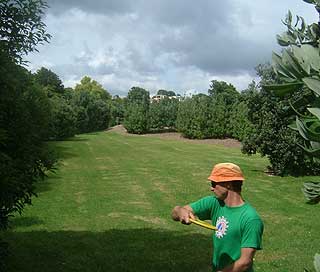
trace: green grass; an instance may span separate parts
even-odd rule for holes
[[[320,205],[307,205],[301,192],[302,182],[309,180],[317,180],[319,177],[306,177],[300,178],[267,176],[264,172],[267,163],[266,159],[256,156],[249,157],[242,154],[238,148],[227,148],[222,146],[167,140],[154,137],[128,136],[110,132],[102,132],[77,136],[73,139],[55,144],[62,156],[58,171],[38,186],[38,198],[34,198],[33,205],[26,208],[22,216],[16,216],[12,221],[11,230],[0,235],[10,244],[11,255],[8,259],[8,271],[210,271],[211,256],[212,248],[210,231],[193,225],[187,226],[172,221],[170,217],[171,209],[178,204],[185,204],[212,193],[206,180],[214,163],[230,161],[240,165],[247,179],[244,186],[243,197],[256,208],[264,220],[265,228],[263,240],[263,250],[257,253],[255,264],[256,271],[303,271],[303,267],[312,268],[313,257],[316,252],[320,252],[320,222],[319,217]]]

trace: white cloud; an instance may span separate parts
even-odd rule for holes
[[[54,71],[63,81],[66,86],[75,86],[85,74],[96,80],[112,93],[125,95],[132,86],[139,86],[147,89],[152,93],[160,89],[172,90],[182,94],[187,90],[195,90],[206,93],[212,79],[223,80],[234,85],[240,90],[245,89],[255,76],[254,67],[260,63],[270,60],[272,50],[278,50],[275,35],[285,30],[281,22],[289,8],[295,14],[304,16],[309,23],[317,20],[317,14],[312,7],[301,0],[261,0],[256,2],[247,0],[233,1],[229,0],[221,1],[203,0],[196,3],[190,0],[156,0],[152,1],[138,0],[134,1],[124,0],[77,0],[64,1],[52,0],[45,19],[48,31],[53,37],[50,44],[39,47],[40,53],[32,54],[27,58],[31,63],[29,67],[34,70],[44,66]]]

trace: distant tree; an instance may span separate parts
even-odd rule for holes
[[[160,89],[159,91],[158,89],[157,95],[173,96],[176,96],[175,92],[171,91],[167,91],[167,90]]]
[[[178,105],[179,101],[178,100],[173,98],[165,97],[166,98],[159,100],[161,101],[155,102],[150,104],[149,113],[149,123],[150,129],[155,130],[162,130],[165,128],[171,129],[175,130],[178,109]]]
[[[52,96],[51,92],[52,93],[63,94],[64,90],[64,87],[61,80],[60,79],[55,73],[48,69],[47,68],[41,67],[34,75],[35,81],[42,86],[45,87],[50,96]]]
[[[127,103],[132,103],[134,102],[147,108],[149,108],[148,107],[150,103],[150,96],[149,92],[144,89],[140,87],[132,87],[129,91],[127,97]]]
[[[129,133],[133,133],[140,134],[145,133],[149,131],[149,114],[150,96],[149,92],[142,88],[138,87],[133,87],[129,90],[126,102],[125,111],[124,122],[124,126]]]
[[[51,115],[49,126],[50,132],[49,138],[53,140],[62,140],[71,137],[75,135],[77,131],[77,122],[76,124],[77,119],[76,110],[74,106],[67,101],[64,97],[55,95],[57,96],[50,97]]]
[[[237,101],[233,105],[230,111],[229,126],[231,133],[231,137],[239,140],[243,141],[245,137],[254,134],[255,131],[254,126],[249,119],[249,113],[248,104],[251,96],[258,93],[258,88],[257,84],[253,80],[249,85],[247,89],[241,92]]]
[[[199,138],[197,139],[209,138],[211,135],[211,128],[209,124],[211,119],[210,115],[209,110],[211,103],[211,98],[204,94],[198,94],[200,95],[195,95],[191,98],[187,98],[183,101],[179,103],[177,118],[177,130],[182,133],[184,137],[191,138]]]
[[[105,129],[109,127],[111,123],[111,111],[112,105],[111,98],[112,98],[109,92],[103,88],[101,84],[87,76],[86,76],[81,79],[80,83],[75,86],[74,94],[73,99],[73,104],[76,108],[77,116],[77,132],[82,133],[96,131]]]
[[[112,119],[111,124],[112,126],[122,124],[124,119],[125,109],[126,98],[122,98],[117,95],[116,95],[112,98],[111,109],[111,113]]]
[[[76,111],[77,117],[77,133],[83,133],[101,130],[108,128],[110,124],[111,120],[111,103],[108,99],[107,101],[101,98],[101,94],[97,92],[93,91],[81,90],[77,90],[75,93],[72,101]]]
[[[50,34],[46,33],[45,25],[42,21],[42,17],[47,6],[46,2],[42,0],[2,0],[0,3],[0,51],[13,58],[17,63],[23,63],[22,56],[34,51],[38,51],[36,46],[44,42],[48,42],[51,38]]]
[[[211,129],[210,137],[217,138],[223,138],[232,136],[232,128],[230,125],[230,116],[233,109],[240,96],[240,94],[232,84],[229,84],[223,81],[212,80],[209,88],[208,93],[212,100],[210,110],[210,120],[209,125]]]
[[[105,101],[110,101],[112,97],[108,91],[103,88],[101,84],[87,76],[86,76],[81,79],[80,84],[76,84],[75,89],[76,92],[85,91],[87,91],[95,94]]]

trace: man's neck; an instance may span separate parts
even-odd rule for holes
[[[240,193],[235,192],[231,191],[229,191],[227,196],[224,200],[225,204],[230,207],[234,207],[243,205],[244,203],[244,201]]]

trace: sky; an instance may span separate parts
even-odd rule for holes
[[[302,16],[308,24],[319,21],[314,6],[299,0],[202,0],[196,1],[184,0],[47,0],[49,6],[43,18],[48,33],[52,35],[50,43],[38,46],[39,52],[29,54],[26,58],[29,62],[29,70],[34,72],[43,67],[49,69],[58,75],[65,87],[74,87],[86,75],[97,81],[113,95],[126,96],[131,87],[136,86],[144,88],[154,95],[159,89],[171,90],[182,95],[189,93],[207,93],[211,80],[225,81],[234,85],[238,91],[244,90],[252,80],[257,80],[254,68],[261,63],[270,62],[272,51],[278,52],[281,50],[276,41],[276,35],[286,31],[286,27],[281,23],[289,9],[294,16]]]

